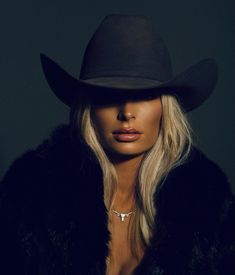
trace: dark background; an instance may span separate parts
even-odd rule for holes
[[[228,176],[235,192],[235,110],[235,86],[234,82],[235,72],[235,9],[234,0],[202,0],[192,1],[184,0],[172,1],[168,0],[160,1],[81,1],[35,1],[16,1],[1,2],[0,7],[0,124],[0,179],[14,159],[28,149],[34,148],[46,138],[54,127],[61,123],[67,123],[69,118],[69,108],[57,99],[50,90],[41,70],[39,56],[40,51],[47,54],[74,76],[79,76],[80,67],[83,54],[88,41],[98,25],[105,15],[112,13],[139,14],[147,16],[156,26],[160,31],[169,48],[175,73],[182,71],[202,58],[215,57],[219,66],[219,80],[213,95],[201,106],[188,114],[196,136],[196,143],[208,156],[219,164]]]

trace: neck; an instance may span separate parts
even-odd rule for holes
[[[128,210],[132,208],[133,207],[135,190],[135,186],[137,182],[138,178],[138,173],[140,166],[142,158],[142,155],[134,158],[130,158],[123,160],[117,160],[113,161],[113,164],[116,170],[118,180],[117,184],[117,188],[116,191],[114,195],[115,196],[114,203],[114,208],[121,211],[122,210]]]

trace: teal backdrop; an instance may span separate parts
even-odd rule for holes
[[[219,80],[213,95],[201,106],[188,115],[195,133],[196,143],[208,156],[219,164],[228,176],[235,192],[235,82],[235,0],[199,0],[129,1],[125,0],[113,1],[78,1],[45,0],[37,1],[2,1],[0,9],[0,32],[1,36],[0,53],[0,180],[14,159],[27,150],[34,148],[46,138],[54,127],[61,123],[67,123],[69,118],[69,109],[53,95],[49,88],[41,70],[39,56],[40,51],[45,53],[55,60],[74,76],[78,76],[82,58],[87,42],[104,16],[111,13],[139,14],[147,16],[156,26],[160,31],[169,48],[175,74],[203,58],[208,57],[216,58],[219,65]]]

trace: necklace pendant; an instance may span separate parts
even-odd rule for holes
[[[117,210],[116,212],[113,208],[112,212],[115,213],[119,218],[120,216],[121,221],[123,222],[127,216],[128,218],[129,216],[130,215],[135,213],[135,211],[132,211],[128,213],[119,213]]]
[[[126,216],[127,218],[127,214],[121,213],[120,212],[120,216],[122,223],[124,220]]]

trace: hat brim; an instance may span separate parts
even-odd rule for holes
[[[211,58],[204,59],[193,65],[171,79],[165,82],[160,82],[156,80],[135,76],[131,77],[121,76],[107,76],[85,79],[78,79],[72,76],[46,55],[40,53],[41,62],[44,74],[50,87],[57,97],[65,104],[71,107],[82,95],[87,94],[98,96],[107,96],[118,95],[123,96],[134,93],[137,95],[145,94],[149,93],[158,95],[163,94],[169,94],[173,95],[177,98],[185,112],[188,112],[196,108],[204,102],[210,95],[214,89],[218,78],[218,67],[216,61]]]

